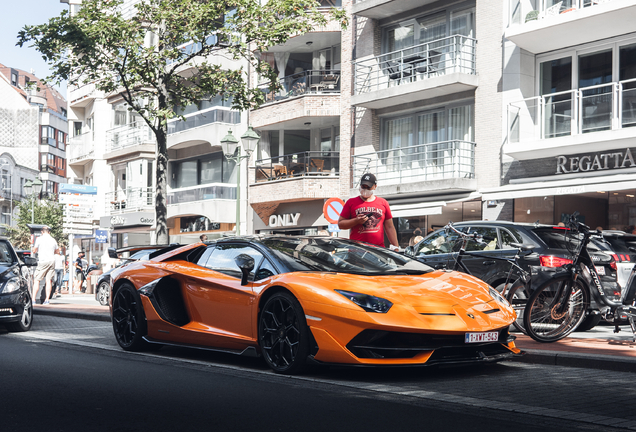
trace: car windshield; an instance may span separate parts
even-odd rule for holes
[[[431,268],[419,262],[384,248],[336,238],[275,238],[263,240],[262,244],[269,248],[276,256],[284,262],[294,271],[313,271],[336,272],[375,275],[420,274],[431,272]]]
[[[15,259],[9,243],[5,241],[0,241],[0,265],[6,266],[14,263]]]

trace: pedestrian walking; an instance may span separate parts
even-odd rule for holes
[[[365,242],[384,247],[384,235],[386,233],[392,250],[399,250],[397,234],[395,227],[392,220],[392,216],[389,204],[385,199],[374,195],[374,191],[377,187],[377,181],[375,175],[368,173],[363,175],[360,184],[360,196],[352,198],[346,201],[340,216],[338,223],[340,229],[349,229],[351,239]]]
[[[52,279],[55,274],[55,255],[59,250],[57,242],[50,235],[50,230],[47,225],[42,228],[42,235],[36,239],[33,252],[38,254],[38,264],[35,271],[33,287],[32,301],[35,302],[36,296],[39,289],[40,282],[43,278],[45,281],[45,296],[44,305],[48,305],[52,286]]]
[[[62,281],[63,279],[65,267],[65,259],[60,250],[58,250],[54,257],[55,259],[56,287],[57,297],[61,296]],[[52,297],[54,293],[51,293],[51,297]]]
[[[73,293],[79,292],[83,292],[82,290],[82,286],[85,279],[85,275],[83,271],[83,263],[85,262],[84,257],[85,253],[82,251],[80,251],[77,258],[74,263],[76,280],[75,278],[74,284]]]

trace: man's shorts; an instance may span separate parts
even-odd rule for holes
[[[85,279],[84,273],[82,271],[78,271],[76,270],[75,276],[76,274],[76,279],[82,281],[82,283]]]
[[[34,280],[52,280],[55,275],[55,261],[47,261],[45,262],[39,262],[34,274]]]

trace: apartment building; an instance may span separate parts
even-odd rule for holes
[[[502,149],[502,183],[499,187],[482,189],[482,198],[488,207],[503,209],[516,221],[558,223],[574,211],[580,211],[585,223],[593,227],[618,228],[636,224],[636,169],[634,139],[636,135],[636,65],[636,32],[633,23],[636,16],[636,2],[623,0],[575,0],[553,1],[512,0],[505,3],[504,58],[502,87],[504,118],[504,138]]]
[[[43,184],[42,194],[56,194],[60,184],[66,183],[66,148],[68,125],[67,120],[66,101],[59,92],[49,85],[45,85],[32,73],[0,64],[0,86],[2,90],[0,95],[0,168],[2,175],[1,195],[2,195],[0,223],[12,224],[13,202],[22,199],[25,194],[23,187],[26,181],[39,177]]]

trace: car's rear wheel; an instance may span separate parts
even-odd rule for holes
[[[97,299],[100,304],[104,306],[108,306],[109,300],[109,285],[107,282],[103,282],[98,286],[97,291]]]
[[[12,323],[6,325],[7,330],[11,332],[24,332],[30,330],[32,325],[33,315],[33,311],[32,302],[29,296],[25,296],[26,299],[23,306],[23,311],[21,316],[20,321]]]
[[[142,339],[146,334],[147,330],[144,312],[139,295],[134,287],[130,283],[125,283],[117,290],[113,300],[113,305],[112,320],[115,337],[118,343],[124,350],[131,351],[140,351],[146,349],[149,344]]]
[[[262,353],[267,363],[276,373],[289,374],[299,373],[304,369],[309,352],[309,331],[301,305],[290,293],[281,292],[273,295],[265,304],[261,312],[259,320],[259,342]]]

